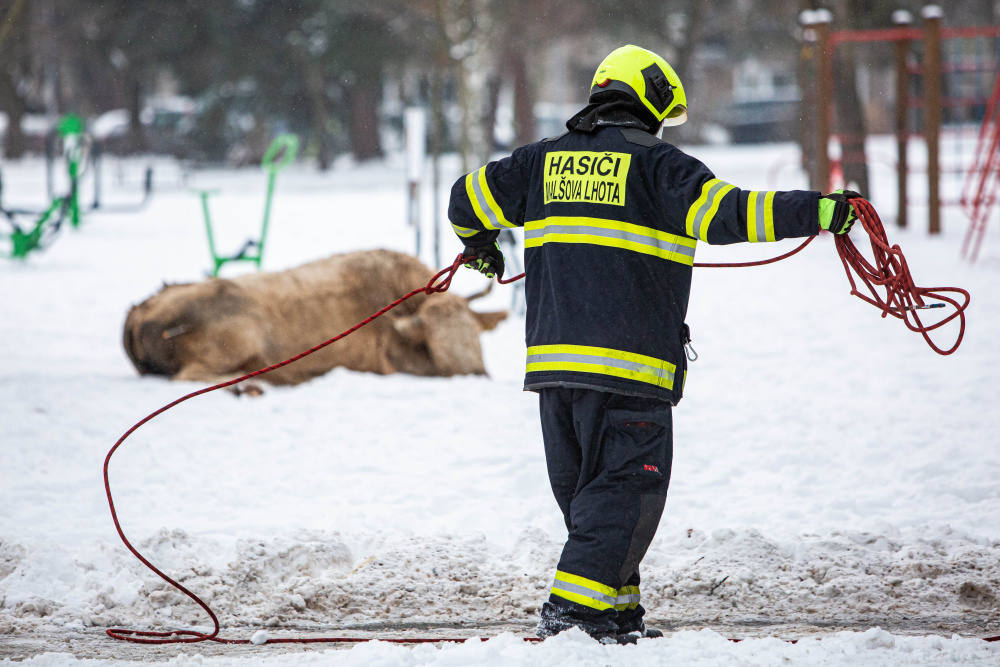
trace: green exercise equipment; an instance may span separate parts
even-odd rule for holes
[[[294,161],[298,153],[299,139],[296,134],[280,134],[272,141],[262,160],[261,167],[268,172],[268,179],[261,231],[258,239],[248,239],[235,255],[219,256],[215,242],[208,201],[210,196],[218,194],[218,190],[196,190],[201,202],[209,249],[213,263],[212,277],[217,276],[224,265],[235,262],[252,262],[260,271],[269,225],[272,200],[277,174]]]
[[[6,218],[10,231],[0,231],[0,239],[6,238],[10,243],[6,253],[12,259],[25,259],[31,252],[45,249],[57,235],[66,220],[76,229],[80,226],[83,210],[79,199],[80,181],[89,169],[94,171],[94,201],[86,210],[110,212],[132,212],[140,210],[148,203],[152,190],[152,169],[147,167],[145,175],[145,190],[143,199],[138,205],[109,207],[101,203],[100,161],[101,155],[100,144],[86,134],[84,120],[78,115],[71,113],[61,117],[55,128],[46,137],[47,189],[50,202],[45,209],[37,210],[5,207],[3,203],[3,183],[0,177],[0,217]],[[61,139],[62,155],[65,159],[69,187],[66,194],[54,195],[54,173],[56,158],[57,139]],[[31,222],[19,224],[18,218],[31,218]]]

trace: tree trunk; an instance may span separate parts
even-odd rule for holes
[[[27,141],[21,126],[21,121],[27,110],[25,103],[18,93],[16,84],[8,69],[0,66],[0,106],[8,115],[8,124],[5,132],[4,147],[4,156],[11,159],[21,158],[25,154],[27,147]]]
[[[688,18],[687,34],[682,44],[678,49],[678,56],[674,68],[675,72],[683,84],[687,85],[691,72],[694,52],[700,41],[700,35],[705,4],[707,4],[707,0],[689,0],[688,8],[684,15]]]
[[[536,127],[534,113],[534,96],[523,52],[512,48],[508,53],[508,67],[513,84],[514,96],[514,123],[515,135],[514,148],[536,141]]]
[[[486,86],[487,94],[486,111],[483,123],[484,138],[489,148],[490,153],[496,150],[497,146],[495,136],[495,131],[497,115],[499,106],[499,99],[502,86],[502,77],[495,75],[488,80]]]
[[[382,153],[378,128],[379,78],[360,76],[358,81],[348,88],[347,94],[352,152],[357,161],[364,161],[381,157]]]
[[[801,98],[799,104],[799,134],[798,139],[803,169],[808,177],[809,187],[813,189],[822,189],[818,184],[816,140],[816,102],[819,93],[820,57],[816,42],[808,40],[803,34],[800,46],[797,74]],[[800,0],[800,11],[813,9],[814,0]]]
[[[866,126],[863,108],[857,85],[857,72],[858,66],[857,51],[860,45],[845,44],[836,49],[834,56],[834,75],[836,131],[840,136],[842,151],[842,164],[845,186],[855,184],[862,195],[870,196],[867,165],[865,152]],[[839,0],[836,15],[842,18],[842,26],[855,29],[862,27],[860,18],[870,15],[874,9],[869,0]]]
[[[142,86],[134,72],[129,77],[131,81],[128,101],[129,119],[129,127],[126,139],[126,151],[130,153],[136,153],[144,151],[147,146],[141,122],[142,98]]]
[[[306,64],[308,73],[307,79],[310,98],[313,139],[316,143],[317,149],[317,164],[320,171],[328,170],[331,160],[326,134],[327,109],[326,90],[326,81],[320,65],[314,61]]]
[[[837,131],[840,135],[842,150],[842,165],[845,185],[855,184],[860,193],[866,196],[870,194],[865,150],[866,126],[861,100],[857,88],[857,59],[854,50],[843,46],[838,48],[834,58],[835,107],[837,120]]]

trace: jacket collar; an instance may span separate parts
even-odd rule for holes
[[[640,129],[654,135],[658,132],[660,125],[645,109],[637,108],[637,104],[631,100],[623,99],[593,103],[588,105],[566,122],[566,127],[572,131],[593,132],[601,127],[612,126]]]

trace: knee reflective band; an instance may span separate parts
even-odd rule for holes
[[[618,590],[595,581],[560,571],[557,571],[551,592],[554,595],[597,610],[605,610],[616,607],[618,595]]]
[[[547,243],[583,243],[623,249],[663,258],[689,266],[693,265],[697,241],[693,238],[688,238],[625,222],[597,218],[553,216],[545,219],[525,223],[525,248],[540,247]]]
[[[709,225],[716,214],[723,197],[736,186],[717,179],[711,179],[703,184],[701,195],[689,209],[686,221],[686,230],[689,236],[707,242],[707,236]]]
[[[557,571],[551,592],[554,595],[597,610],[605,610],[613,608],[618,611],[636,608],[640,601],[640,592],[638,586],[626,586],[618,590],[586,578],[560,571]]]
[[[479,220],[487,230],[498,230],[505,227],[510,228],[517,226],[507,220],[492,194],[488,186],[485,173],[485,166],[466,176],[466,191]]]
[[[773,218],[773,202],[774,192],[765,192],[751,191],[748,196],[747,207],[747,233],[749,242],[774,242],[775,238]]]
[[[644,382],[672,390],[676,366],[670,362],[643,355],[606,348],[572,345],[543,345],[529,347],[527,353],[527,372],[552,371],[570,371],[601,374]]]
[[[638,605],[640,601],[640,591],[638,586],[625,586],[618,591],[614,608],[618,611],[622,611],[628,609],[635,609]]]

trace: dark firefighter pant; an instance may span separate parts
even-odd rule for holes
[[[658,400],[590,390],[557,387],[540,389],[540,413],[549,478],[557,502],[563,513],[569,535],[561,556],[552,593],[543,610],[538,633],[545,637],[575,625],[593,635],[641,630],[643,609],[638,603],[639,565],[654,537],[665,503],[672,461],[672,424],[671,405]]]

